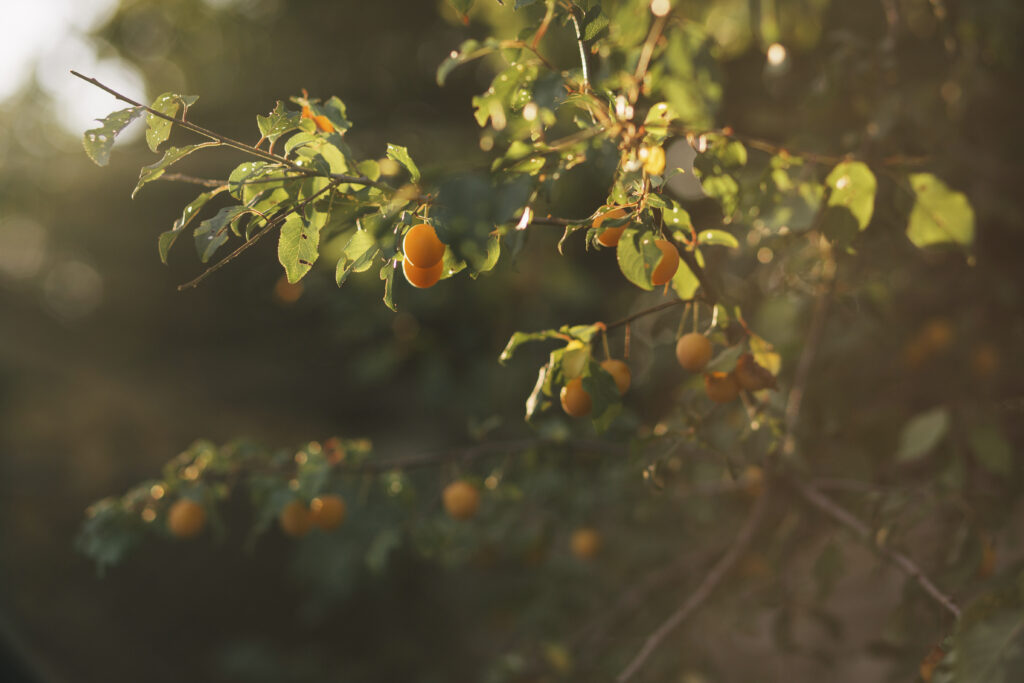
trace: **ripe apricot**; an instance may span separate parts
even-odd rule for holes
[[[565,413],[572,417],[582,417],[587,415],[591,412],[592,406],[592,400],[590,396],[582,386],[582,379],[578,377],[566,383],[561,390],[560,395],[560,401]]]
[[[594,558],[600,550],[601,546],[601,538],[599,533],[593,528],[585,527],[576,529],[572,534],[570,540],[570,547],[572,554],[578,558],[586,560]]]
[[[676,356],[679,363],[682,367],[691,372],[699,372],[703,370],[712,357],[712,346],[710,340],[702,334],[695,332],[691,332],[679,338],[676,347]]]
[[[297,538],[304,536],[310,531],[313,523],[312,516],[310,510],[304,502],[300,500],[293,500],[286,505],[281,511],[279,515],[279,524],[286,535]]]
[[[334,132],[335,128],[329,118],[325,115],[317,115],[312,117],[314,122],[319,130],[330,133],[330,132]]]
[[[606,247],[616,247],[627,225],[623,224],[622,226],[614,227],[608,227],[598,235],[597,240],[600,244]],[[626,211],[620,207],[616,207],[608,211],[599,215],[593,222],[593,227],[598,230],[605,219],[620,219],[626,217]]]
[[[601,367],[614,377],[613,378],[620,394],[625,394],[631,383],[631,373],[628,366],[624,361],[615,359],[607,359],[601,363]]]
[[[434,227],[428,224],[422,223],[414,226],[407,232],[403,240],[402,250],[406,261],[421,269],[428,269],[442,261],[446,247],[437,236]]]
[[[671,280],[677,271],[679,263],[679,253],[675,246],[668,240],[655,240],[655,244],[662,253],[662,257],[658,262],[652,273],[651,278],[652,283],[656,286],[665,284]]]
[[[310,504],[311,522],[324,530],[331,530],[339,526],[346,518],[347,507],[345,502],[340,496],[331,494],[318,497],[313,499]]]
[[[739,387],[733,374],[722,372],[711,372],[704,375],[705,390],[709,398],[716,403],[727,403],[736,399],[739,394]]]
[[[403,273],[409,283],[418,288],[429,288],[439,281],[443,271],[443,261],[438,261],[435,265],[428,268],[418,268],[407,259],[403,261]]]
[[[733,374],[740,388],[749,391],[757,391],[763,389],[775,387],[775,378],[767,369],[757,364],[752,355],[748,353],[744,353],[739,358]]]
[[[476,515],[480,502],[480,495],[477,487],[465,480],[457,480],[447,485],[442,493],[442,500],[444,508],[449,516],[456,520],[462,521],[470,519]]]
[[[647,148],[647,155],[644,161],[644,169],[647,174],[652,175],[660,175],[664,172],[666,165],[666,156],[663,148],[659,146]]]
[[[168,529],[173,536],[180,538],[191,538],[196,536],[205,528],[206,518],[206,510],[200,503],[189,499],[183,498],[176,501],[169,509],[167,520]]]

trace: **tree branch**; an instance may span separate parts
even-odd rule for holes
[[[948,611],[958,620],[961,615],[961,610],[949,596],[942,592],[911,558],[904,554],[873,542],[873,535],[870,527],[850,512],[838,504],[819,490],[793,478],[789,483],[806,502],[825,513],[835,521],[850,530],[863,542],[896,566],[908,576],[916,581],[921,588],[940,605]]]
[[[640,650],[616,678],[616,683],[624,683],[632,678],[644,665],[650,656],[670,634],[708,599],[717,587],[733,568],[749,547],[766,511],[771,487],[769,485],[757,499],[730,547],[715,564],[697,587],[680,607],[673,613],[653,632],[648,636]]]

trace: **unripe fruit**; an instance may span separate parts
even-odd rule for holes
[[[598,243],[606,247],[616,247],[627,225],[624,224],[617,227],[609,227],[599,234],[597,238]],[[605,213],[600,214],[593,222],[593,227],[598,230],[605,219],[620,219],[626,217],[626,211],[619,206]]]
[[[279,523],[284,533],[289,536],[297,538],[304,536],[310,531],[313,523],[311,512],[304,502],[300,500],[293,500],[286,505],[281,511],[279,515]]]
[[[561,389],[560,396],[560,401],[565,413],[572,417],[582,417],[587,415],[591,412],[592,406],[592,400],[590,396],[582,386],[582,379],[577,377],[571,380]]]
[[[410,284],[418,288],[429,288],[436,284],[440,279],[443,272],[443,261],[439,261],[429,268],[421,268],[414,265],[407,259],[404,259],[402,268],[404,276]]]
[[[757,364],[752,355],[744,352],[739,358],[733,374],[740,388],[749,391],[757,391],[763,389],[775,387],[775,378],[768,370]]]
[[[168,511],[167,524],[169,530],[172,535],[179,538],[191,538],[196,536],[203,530],[206,520],[206,511],[202,505],[193,500],[182,498],[175,502]]]
[[[739,387],[732,373],[718,372],[711,372],[704,375],[705,390],[709,398],[716,403],[727,403],[736,399],[739,395]]]
[[[421,269],[429,269],[442,260],[445,252],[445,245],[438,238],[435,230],[431,225],[423,223],[414,226],[407,232],[403,240],[402,250],[406,261]]]
[[[660,146],[647,148],[647,156],[644,162],[644,171],[650,175],[660,175],[664,172],[666,165],[666,159],[664,149]]]
[[[620,394],[625,394],[631,383],[631,373],[628,366],[624,361],[615,359],[607,359],[601,363],[601,367],[610,374],[613,378]]]
[[[572,554],[581,559],[588,560],[594,558],[600,550],[601,546],[601,538],[599,533],[594,528],[577,528],[572,534],[570,540],[570,547]]]
[[[679,253],[675,246],[668,240],[655,240],[655,245],[662,251],[662,256],[653,271],[651,277],[652,284],[656,286],[665,284],[671,280],[677,271],[679,263]]]
[[[478,490],[475,486],[464,480],[458,480],[447,485],[442,493],[442,500],[444,508],[449,516],[456,520],[467,520],[475,516],[478,510],[480,502],[480,495]]]
[[[700,372],[705,368],[712,356],[712,346],[710,340],[702,334],[695,332],[691,332],[679,338],[676,347],[676,356],[679,363],[682,367],[691,372]]]
[[[334,529],[345,521],[347,509],[344,499],[337,495],[325,495],[313,499],[310,504],[311,518],[313,523],[325,531]]]

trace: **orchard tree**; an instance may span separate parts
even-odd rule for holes
[[[999,411],[1002,352],[967,301],[952,300],[944,311],[900,311],[908,280],[936,263],[951,276],[979,268],[973,203],[957,188],[955,133],[972,94],[971,69],[993,49],[984,11],[966,3],[894,2],[842,7],[824,0],[765,3],[665,0],[450,0],[450,10],[489,34],[463,41],[436,70],[438,86],[472,62],[489,71],[492,81],[471,102],[487,164],[472,168],[431,162],[426,174],[399,139],[361,159],[345,140],[354,122],[341,98],[303,91],[257,116],[252,145],[196,124],[198,96],[169,92],[147,105],[86,75],[72,72],[126,104],[84,135],[85,152],[105,166],[117,135],[135,119],[145,118],[145,142],[160,159],[142,169],[133,196],[155,180],[190,183],[202,190],[157,239],[160,260],[190,241],[202,266],[184,290],[221,276],[259,240],[275,240],[286,287],[331,272],[344,297],[349,279],[379,280],[383,303],[393,310],[435,288],[470,289],[502,269],[526,268],[524,246],[539,231],[561,231],[557,249],[579,244],[584,258],[615,265],[620,287],[636,295],[626,311],[607,306],[605,320],[518,331],[493,356],[503,365],[522,364],[520,349],[542,346],[546,354],[525,404],[522,438],[489,438],[438,453],[378,454],[364,435],[342,435],[283,449],[246,441],[192,443],[155,478],[89,507],[78,546],[102,568],[121,562],[141,542],[224,535],[223,506],[232,499],[251,503],[250,539],[281,532],[330,560],[302,578],[345,592],[364,570],[380,571],[402,550],[444,567],[515,567],[516,583],[496,579],[477,611],[496,644],[478,680],[717,680],[698,631],[681,636],[713,602],[730,626],[768,614],[777,648],[835,660],[847,616],[829,600],[848,572],[871,570],[906,581],[878,638],[857,647],[884,659],[894,680],[1013,682],[1024,673],[1024,577],[1004,536],[1021,486],[1009,427]],[[217,147],[237,153],[237,164],[217,179],[186,174],[187,158]],[[559,213],[582,180],[601,198],[585,216]],[[886,333],[887,321],[909,315],[914,332],[904,339]],[[608,596],[598,608],[579,609],[587,591]],[[729,105],[739,92],[752,107],[738,112]]]

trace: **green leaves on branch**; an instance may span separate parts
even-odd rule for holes
[[[126,126],[141,115],[145,111],[140,107],[134,107],[113,112],[100,121],[101,126],[84,132],[83,139],[83,146],[86,153],[98,166],[108,165],[110,153],[116,137]]]
[[[420,172],[417,166],[413,161],[406,147],[387,143],[387,157],[400,164],[409,172],[413,183],[419,182],[420,178]]]
[[[283,135],[298,129],[302,120],[300,113],[286,108],[282,101],[278,101],[274,110],[266,116],[257,116],[257,125],[262,136],[273,143]]]
[[[290,214],[285,220],[281,228],[278,246],[278,258],[285,271],[288,283],[296,283],[309,272],[319,256],[320,231],[327,219],[327,213],[316,211],[309,211],[310,218],[305,217],[304,212],[297,211]]]
[[[217,146],[221,143],[213,142],[208,142],[180,147],[169,147],[165,152],[163,157],[157,162],[141,169],[139,180],[131,195],[133,199],[144,184],[157,179],[163,175],[168,167],[179,161],[183,158],[200,149],[208,147]]]

